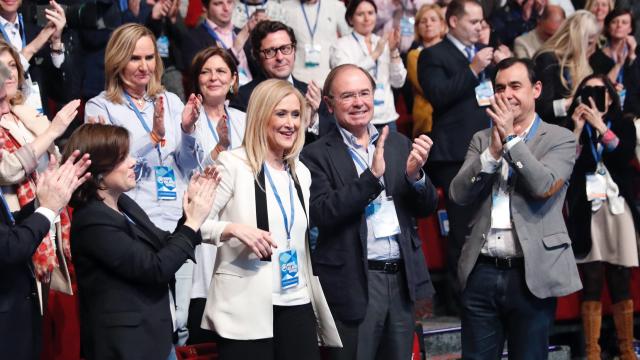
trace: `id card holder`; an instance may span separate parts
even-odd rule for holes
[[[165,35],[161,35],[163,36],[158,37],[156,43],[158,52],[161,58],[168,58],[169,56],[169,40],[167,36]]]
[[[26,99],[25,104],[37,110],[40,114],[44,114],[44,111],[41,98],[40,93],[39,85],[35,82],[29,82],[28,80],[27,84],[29,88],[28,94]]]
[[[281,287],[283,290],[295,287],[299,284],[299,269],[298,262],[297,253],[295,249],[290,249],[281,252],[278,256],[281,279]]]
[[[157,194],[157,200],[176,200],[177,196],[176,187],[176,180],[174,171],[171,167],[167,166],[154,166],[155,173]]]
[[[381,238],[395,235],[401,232],[397,215],[392,196],[380,196],[367,207],[368,215],[373,225],[373,233],[376,238]]]
[[[491,220],[491,228],[500,229],[510,229],[511,227],[510,201],[509,194],[504,191],[500,189],[498,189],[492,192]]]
[[[490,106],[490,99],[494,96],[494,92],[493,87],[491,81],[485,80],[480,83],[475,89],[476,99],[479,106]]]
[[[322,48],[320,44],[305,44],[304,47],[305,52],[304,53],[304,63],[306,68],[311,68],[316,67],[320,65],[320,58],[321,48]]]
[[[606,199],[606,179],[604,175],[598,172],[594,173],[590,173],[586,174],[586,193],[588,201],[592,201],[597,199],[602,200]]]
[[[385,102],[385,97],[384,84],[380,83],[377,83],[376,86],[374,94],[374,106],[379,107],[379,106],[383,106]]]
[[[405,15],[401,18],[400,23],[400,30],[401,36],[414,36],[414,28],[415,18],[412,16],[410,16]]]

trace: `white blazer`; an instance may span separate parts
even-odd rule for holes
[[[261,260],[243,243],[235,237],[221,243],[220,237],[225,227],[231,223],[241,223],[257,227],[255,203],[255,179],[249,164],[243,147],[221,153],[218,159],[222,179],[218,187],[212,211],[208,219],[201,228],[202,240],[219,246],[214,268],[214,273],[209,290],[201,327],[214,331],[224,338],[240,340],[260,339],[273,337],[272,268],[272,263]],[[315,314],[319,345],[338,347],[342,346],[336,326],[317,277],[312,275],[310,255],[306,254],[305,258],[299,260],[306,264],[306,281],[312,306]],[[298,180],[303,194],[305,210],[308,214],[309,196],[311,178],[309,170],[297,159],[295,167]]]

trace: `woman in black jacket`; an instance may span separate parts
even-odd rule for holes
[[[174,274],[187,259],[193,259],[195,246],[201,242],[199,228],[210,212],[218,180],[215,171],[209,170],[207,176],[193,175],[183,202],[183,216],[173,233],[162,231],[153,224],[140,206],[123,193],[135,187],[136,181],[134,170],[135,160],[129,155],[129,138],[127,130],[118,126],[95,124],[85,124],[76,130],[68,141],[63,158],[68,158],[71,149],[78,149],[93,156],[89,170],[94,175],[73,194],[72,203],[75,209],[71,227],[71,250],[78,278],[82,345],[84,356],[87,360],[102,359],[175,359],[171,336],[175,328],[175,307],[171,290],[175,281]]]
[[[600,359],[600,349],[598,343],[601,321],[601,295],[605,274],[612,302],[613,315],[622,359],[635,359],[633,347],[633,304],[630,294],[630,268],[638,265],[636,238],[637,211],[633,205],[630,161],[633,157],[636,144],[635,129],[632,120],[622,116],[619,99],[612,82],[603,74],[594,74],[585,78],[577,88],[576,95],[569,111],[572,121],[571,127],[578,140],[578,156],[571,179],[567,197],[569,212],[567,223],[577,261],[582,270],[583,290],[582,315],[587,349],[587,359]]]

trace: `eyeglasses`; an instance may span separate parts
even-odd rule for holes
[[[337,98],[338,101],[344,104],[350,104],[354,102],[358,98],[365,100],[370,99],[373,95],[371,89],[366,89],[358,92],[346,92],[341,94],[336,97],[332,95],[328,97],[332,99]]]
[[[265,59],[270,59],[276,56],[276,55],[278,51],[282,54],[284,55],[288,55],[292,54],[295,46],[295,43],[291,43],[289,44],[283,45],[279,47],[274,47],[260,50],[260,51],[264,56]]]

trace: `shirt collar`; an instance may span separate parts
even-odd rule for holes
[[[465,49],[467,46],[465,45],[459,40],[452,35],[450,34],[446,34],[447,38],[454,44],[454,46],[460,50],[466,57],[466,53]],[[470,45],[473,46],[475,45]]]
[[[346,145],[355,149],[359,149],[363,146],[359,144],[356,137],[346,129],[337,124],[339,130],[343,138],[343,140]],[[367,130],[370,135],[369,145],[373,145],[373,143],[379,138],[379,133],[373,124],[369,123],[367,127]]]
[[[218,25],[214,22],[207,18],[205,18],[205,20],[210,28],[214,31],[226,35],[230,34],[233,30],[233,24],[231,21],[226,27],[222,27]]]
[[[521,135],[519,135],[520,137],[524,139],[530,131],[538,116],[538,114],[534,112],[532,121],[531,121],[529,125]]]
[[[7,24],[11,24],[17,28],[19,27],[19,16],[17,15],[14,22],[11,22],[4,18],[5,17],[0,16],[0,26],[5,27],[6,27]]]

